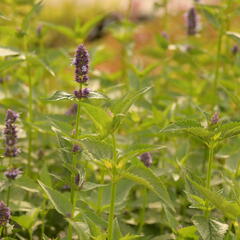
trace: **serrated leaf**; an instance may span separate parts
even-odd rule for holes
[[[158,146],[147,144],[138,144],[136,145],[132,145],[128,148],[126,150],[123,154],[119,159],[119,160],[124,159],[131,159],[133,157],[138,156],[143,153],[148,152],[164,149],[167,147],[165,146]]]
[[[164,204],[172,210],[175,211],[172,201],[165,186],[159,177],[156,176],[151,169],[144,167],[146,166],[140,166],[140,165],[137,167],[135,167],[130,170],[130,177],[132,176],[132,180],[134,180],[134,177],[141,185],[141,183],[147,187],[155,193]],[[129,174],[128,172],[122,174],[126,177],[128,176],[124,174]]]
[[[41,187],[46,194],[56,210],[61,214],[64,216],[68,216],[72,211],[72,205],[68,198],[66,196],[59,192],[47,186],[40,181],[38,179],[38,182]]]
[[[213,192],[206,188],[191,180],[190,180],[193,185],[200,193],[202,195],[209,201],[227,217],[234,219],[238,218],[240,215],[240,208],[238,204],[228,201],[222,196],[217,193]]]
[[[202,216],[194,216],[193,218],[193,222],[197,229],[203,240],[223,240],[224,238],[225,233],[227,232],[228,226],[227,224],[224,224],[213,219],[209,219],[209,218]]]
[[[240,134],[240,122],[229,122],[231,123],[222,124],[218,129],[218,130],[221,134],[221,138],[227,138],[235,136]]]

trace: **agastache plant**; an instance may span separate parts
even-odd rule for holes
[[[87,88],[83,88],[83,84],[87,85],[88,79],[89,79],[88,75],[89,67],[89,54],[83,44],[81,44],[77,49],[75,54],[75,58],[74,59],[73,64],[75,67],[75,81],[80,84],[79,85],[79,90],[74,90],[74,94],[77,99],[77,112],[75,128],[73,132],[73,136],[75,140],[78,140],[79,131],[80,109],[81,104],[80,103],[81,99],[84,98],[88,97],[90,90]],[[74,143],[72,149],[73,154],[72,161],[72,168],[73,170],[71,174],[71,202],[73,206],[72,212],[71,213],[71,217],[74,217],[74,213],[76,202],[75,190],[76,188],[76,177],[76,173],[78,157],[80,155],[75,154],[81,150],[80,146],[77,145],[79,144]],[[69,225],[68,234],[68,238],[72,240],[72,227],[73,226]]]

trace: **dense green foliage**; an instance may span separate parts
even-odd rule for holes
[[[35,239],[128,240],[132,239],[153,240],[235,240],[240,239],[240,157],[239,144],[240,122],[239,111],[240,55],[237,48],[240,43],[239,23],[240,5],[238,0],[223,0],[217,5],[206,5],[194,0],[194,9],[186,16],[195,17],[193,27],[201,22],[201,29],[189,29],[185,26],[182,12],[176,16],[167,11],[166,5],[168,1],[156,1],[155,8],[162,10],[162,15],[147,22],[139,22],[132,18],[130,12],[121,17],[114,17],[106,27],[104,34],[94,41],[92,35],[107,16],[98,14],[76,15],[74,21],[70,16],[75,6],[65,9],[66,19],[54,19],[54,12],[47,11],[43,3],[31,0],[0,0],[0,124],[1,130],[0,163],[0,201],[9,207],[11,214],[10,221],[3,223],[7,208],[0,208],[0,239]],[[77,98],[73,92],[84,84],[76,82],[74,78],[75,65],[71,63],[77,48],[82,42],[89,51],[90,59],[88,88],[91,92],[85,97]],[[16,122],[18,139],[16,146],[22,151],[15,157],[6,156],[6,128],[14,128],[15,121],[5,119],[8,108],[20,114]],[[18,169],[22,172],[14,179],[7,176],[6,172],[12,169]],[[151,153],[152,161],[139,161],[143,153]]]

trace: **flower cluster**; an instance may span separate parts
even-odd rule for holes
[[[152,162],[152,157],[150,153],[148,152],[146,152],[140,155],[140,159],[144,164],[146,167],[150,167],[151,166],[153,161]]]
[[[3,203],[5,202],[0,201],[0,226],[3,226],[7,224],[10,218],[11,212],[10,214],[10,209]]]
[[[82,98],[87,97],[90,92],[91,91],[87,88],[83,88],[85,89],[75,90],[74,93],[75,97],[78,98]]]
[[[14,124],[16,121],[19,115],[15,112],[9,109],[8,108],[6,118],[5,127],[4,131],[6,148],[5,152],[5,156],[8,157],[15,157],[18,155],[19,151],[20,150],[16,147],[17,139],[17,132],[16,127]]]
[[[75,66],[75,81],[82,84],[87,84],[88,79],[89,79],[88,75],[89,65],[89,56],[88,52],[85,47],[81,44],[77,49],[73,63]],[[73,91],[76,98],[80,98],[87,97],[90,92],[88,88],[84,88],[83,90],[80,86],[80,88],[81,89]]]
[[[8,170],[4,172],[4,175],[10,180],[14,180],[23,172],[21,170],[14,168],[9,170]]]
[[[199,26],[199,18],[196,11],[194,7],[193,7],[189,9],[186,15],[187,31],[188,35],[195,35],[197,33]]]

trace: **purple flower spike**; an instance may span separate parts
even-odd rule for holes
[[[89,61],[89,56],[88,52],[84,46],[84,45],[81,44],[77,49],[73,63],[75,66],[75,81],[79,83],[85,83],[88,81],[88,77]]]
[[[0,201],[0,226],[4,226],[5,225],[9,222],[10,216],[11,215],[10,210],[4,203],[5,202]]]
[[[14,180],[21,174],[23,174],[21,173],[23,172],[18,169],[12,169],[5,171],[4,174],[9,180]]]
[[[140,159],[144,164],[146,167],[150,167],[151,166],[153,161],[152,162],[152,157],[150,153],[149,152],[145,152],[147,153],[144,153],[140,155]]]
[[[194,35],[197,33],[199,22],[198,24],[198,20],[199,16],[198,18],[197,13],[195,9],[195,8],[191,7],[193,8],[190,8],[186,15],[187,31],[188,35]]]
[[[16,127],[14,124],[17,119],[19,116],[17,113],[9,109],[7,111],[4,132],[3,132],[5,136],[5,146],[6,144],[5,155],[7,157],[16,157],[19,153],[19,149],[15,146],[17,142],[17,132]]]

